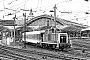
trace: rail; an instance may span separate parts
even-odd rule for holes
[[[17,48],[12,48],[12,47],[2,46],[2,48],[1,49],[4,49],[6,52],[7,50],[11,50],[7,52],[10,52],[12,49],[13,51],[23,52],[23,53],[28,53],[28,54],[36,54],[36,55],[44,56],[45,57],[55,58],[55,59],[79,59],[79,60],[82,59],[83,60],[83,58],[72,57],[72,56],[65,56],[64,54],[60,54],[60,55],[54,55],[54,54],[50,54],[50,53],[37,52],[37,51],[29,51],[29,50],[24,50],[24,49],[17,49]],[[76,52],[70,53],[70,52],[68,54],[72,54]],[[21,55],[15,54],[19,56]],[[23,56],[23,57],[26,57],[26,56]],[[30,58],[30,57],[27,57],[27,58]],[[13,53],[11,53],[12,55]],[[66,54],[67,54],[67,53]]]

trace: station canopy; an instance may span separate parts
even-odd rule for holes
[[[62,19],[61,18],[56,18],[56,21],[58,23],[58,26],[56,25],[56,28],[66,32],[78,32],[88,27],[86,25],[78,24],[79,23],[72,22],[68,20]],[[30,27],[30,24],[31,24],[37,21],[38,22],[39,21],[40,24],[40,21],[42,22],[44,22],[45,19],[54,21],[54,17],[53,16],[47,15],[46,14],[45,15],[40,15],[40,16],[35,17],[26,22],[26,25],[27,26],[26,29],[27,31],[33,31],[33,29],[36,29],[36,30],[46,30],[46,29],[51,29],[52,26],[47,26],[45,25],[45,26],[39,28],[38,27],[32,28],[32,27]],[[0,25],[6,26],[6,28],[13,29],[13,27],[12,26],[14,26],[14,21],[13,20],[2,20],[0,21]],[[22,26],[17,28],[17,25],[15,25],[16,28],[15,28],[16,30],[21,30],[21,31],[24,31],[24,26]],[[11,26],[11,27],[7,27],[7,26]],[[38,26],[38,25],[35,25],[35,26]],[[3,29],[1,26],[2,29],[1,30]],[[41,20],[39,21],[39,20]]]
[[[60,31],[71,32],[79,32],[83,29],[87,27],[87,25],[83,25],[78,23],[72,22],[71,21],[59,18],[56,18],[56,22],[59,23],[58,26],[56,24],[56,28],[62,30]],[[48,15],[44,14],[46,15],[41,15],[33,18],[29,20],[26,24],[28,26],[34,22],[40,19],[40,20],[44,20],[43,21],[43,23],[45,19],[52,20],[54,21],[54,17],[49,15]],[[38,29],[41,30],[45,30],[50,28],[50,30],[52,26],[44,26]],[[40,23],[40,22],[39,21],[39,23]],[[41,21],[41,22],[42,22],[42,21]]]
[[[90,27],[87,27],[87,28],[80,30],[83,31],[90,30]]]
[[[56,26],[56,29],[57,30],[59,30],[60,32],[60,30],[64,32],[79,32],[83,29],[82,28],[73,26],[69,26],[65,25],[66,26]],[[55,27],[55,26],[46,26],[42,27],[36,30],[41,30],[54,29]]]
[[[3,31],[11,31],[9,29],[3,26],[0,26],[0,32]]]
[[[73,26],[68,26],[60,30],[67,32],[79,32],[83,29],[82,28]]]

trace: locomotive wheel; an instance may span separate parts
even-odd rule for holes
[[[59,50],[59,48],[55,48],[55,52],[58,52]]]
[[[40,45],[40,43],[38,43],[37,42],[36,47],[39,47]]]
[[[48,44],[45,44],[45,48],[48,49]]]
[[[56,47],[54,44],[53,46],[54,50]]]

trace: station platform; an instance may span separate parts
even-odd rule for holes
[[[13,42],[9,44],[11,45],[3,44],[0,39],[0,45],[2,45],[10,47],[22,49],[24,45],[22,42],[14,42],[16,43]]]

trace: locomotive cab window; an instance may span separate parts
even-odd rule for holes
[[[67,43],[67,35],[65,34],[60,34],[60,43]]]
[[[62,43],[66,43],[66,36],[60,36],[60,42]]]

